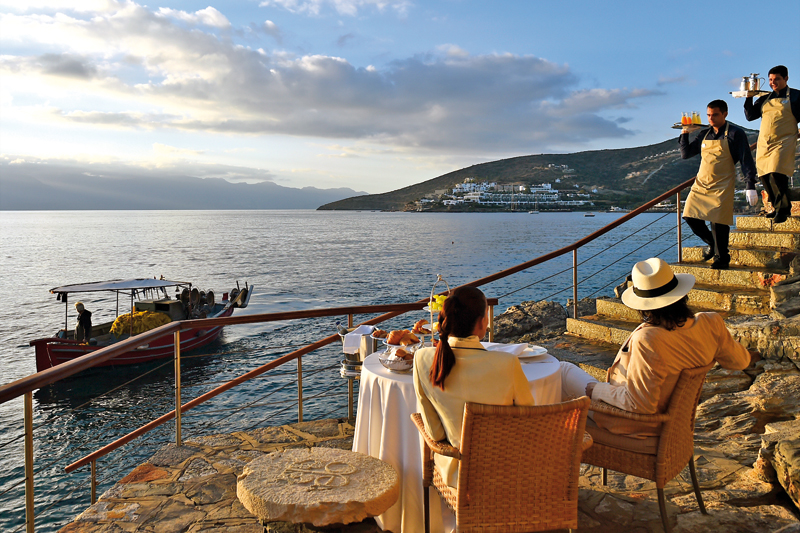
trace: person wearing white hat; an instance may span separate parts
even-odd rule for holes
[[[92,330],[92,323],[91,319],[92,313],[85,309],[84,303],[80,302],[76,302],[75,307],[78,313],[78,322],[75,331],[75,340],[82,343],[88,343],[90,339]]]
[[[632,333],[622,346],[607,373],[607,382],[600,382],[575,365],[562,362],[562,398],[568,399],[586,395],[627,411],[644,414],[651,414],[664,411],[682,370],[704,366],[716,360],[725,369],[742,370],[759,358],[757,352],[750,352],[732,337],[719,314],[712,312],[693,313],[688,306],[688,294],[696,281],[692,274],[675,274],[666,262],[658,258],[653,258],[634,264],[631,276],[632,284],[620,297],[625,305],[640,312],[643,321]],[[611,418],[606,415],[590,412],[591,422],[586,427],[596,440],[622,446],[630,439],[646,439],[657,434],[657,426]]]

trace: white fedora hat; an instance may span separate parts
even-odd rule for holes
[[[695,283],[695,277],[690,274],[675,274],[667,263],[659,258],[652,258],[636,263],[633,268],[631,276],[633,286],[626,289],[621,298],[624,304],[633,309],[643,311],[660,309],[678,301],[690,292]]]

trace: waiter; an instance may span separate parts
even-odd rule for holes
[[[683,217],[694,233],[709,246],[703,252],[703,261],[714,258],[711,269],[727,269],[731,260],[728,246],[730,226],[733,222],[733,211],[736,171],[735,164],[739,162],[746,181],[746,195],[749,203],[754,206],[758,200],[755,188],[756,170],[746,135],[743,129],[726,121],[728,106],[724,100],[714,100],[707,105],[707,114],[710,127],[700,131],[693,141],[689,142],[689,133],[700,128],[697,126],[685,126],[679,139],[682,160],[701,154],[701,164],[694,184],[686,200]],[[711,222],[711,229],[707,228],[706,221]]]
[[[761,118],[756,160],[758,175],[766,191],[774,211],[766,216],[778,223],[784,222],[791,212],[791,206],[789,196],[789,178],[794,172],[798,132],[798,123],[800,119],[800,93],[787,87],[788,77],[788,70],[783,64],[769,70],[769,84],[773,91],[769,94],[761,97],[754,103],[752,97],[746,98],[744,105],[745,116],[749,122]]]

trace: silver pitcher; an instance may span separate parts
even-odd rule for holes
[[[765,81],[764,78],[760,78],[758,73],[752,73],[749,78],[749,88],[746,90],[753,91],[759,91],[762,83]]]
[[[742,76],[742,80],[740,83],[740,91],[749,91],[750,83],[750,79],[748,76],[744,76],[743,78]]]

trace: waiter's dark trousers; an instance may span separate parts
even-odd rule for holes
[[[711,223],[711,229],[709,229],[704,220],[695,218],[683,217],[687,224],[696,236],[697,236],[711,248],[714,252],[714,259],[726,262],[730,262],[730,255],[728,246],[729,240],[730,226],[716,223]]]
[[[767,193],[769,202],[771,203],[775,211],[767,216],[773,219],[782,209],[787,216],[791,210],[791,206],[789,196],[789,177],[783,174],[777,173],[771,173],[758,177]]]

